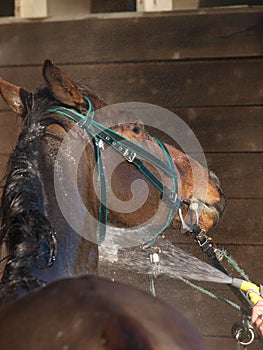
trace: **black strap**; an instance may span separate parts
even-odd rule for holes
[[[230,275],[229,274],[226,269],[222,266],[216,255],[215,250],[212,244],[202,232],[199,226],[195,225],[193,225],[193,231],[194,237],[201,249],[207,256],[213,266],[222,272],[228,275]],[[236,288],[231,285],[229,285],[229,286],[231,290],[237,297],[241,302],[242,304],[242,310],[246,315],[250,315],[251,313],[251,306],[244,292]]]

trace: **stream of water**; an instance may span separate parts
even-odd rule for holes
[[[117,255],[109,250],[102,249],[100,252],[100,260],[105,263],[113,264],[114,267],[119,268],[125,267],[125,269],[135,271],[139,273],[149,273],[153,268],[159,274],[167,275],[173,278],[181,277],[192,280],[205,281],[227,284],[231,284],[232,278],[205,262],[191,255],[187,252],[181,249],[176,247],[170,242],[166,240],[159,240],[158,245],[161,251],[159,255],[151,256],[157,262],[151,263],[149,255],[149,251],[141,249],[129,250],[122,254]],[[111,260],[114,255],[114,261]]]

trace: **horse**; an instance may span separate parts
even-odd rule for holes
[[[5,265],[0,288],[1,300],[4,303],[40,288],[56,280],[89,274],[96,274],[98,262],[98,228],[101,222],[112,227],[117,231],[123,229],[129,232],[129,228],[143,227],[145,222],[150,223],[154,212],[158,222],[160,214],[169,212],[169,222],[165,219],[166,225],[176,228],[181,225],[182,216],[178,215],[178,198],[186,198],[197,205],[196,214],[200,228],[206,231],[216,224],[224,209],[225,199],[217,177],[194,160],[169,144],[163,144],[149,135],[140,121],[121,123],[116,119],[120,114],[110,110],[110,120],[115,122],[110,130],[107,125],[89,138],[77,162],[70,143],[65,146],[64,141],[74,129],[73,139],[85,138],[89,126],[106,124],[103,111],[107,106],[101,97],[84,84],[75,84],[64,71],[47,59],[43,66],[43,76],[45,85],[37,89],[34,93],[1,79],[0,84],[1,95],[7,103],[19,116],[22,122],[22,129],[15,149],[10,159],[1,205],[1,231],[0,242],[7,254],[1,258]],[[141,180],[148,185],[148,196],[144,203],[133,211],[120,211],[110,208],[116,197],[125,204],[132,196],[131,188],[135,180]],[[143,148],[150,147],[156,164],[159,157],[165,159],[157,170],[148,159],[144,162],[138,159],[136,152],[129,152],[128,156],[114,148],[114,142],[105,143],[112,135],[125,145],[128,141],[141,153]],[[107,195],[108,208],[102,200],[106,195],[105,188],[107,181],[100,185],[101,176],[108,164],[102,164],[102,160],[111,148],[109,163],[113,164],[114,176],[110,184],[111,190]],[[205,184],[206,191],[197,191],[197,195],[193,193],[193,174],[194,170]],[[66,203],[66,214],[61,205],[55,184],[61,187],[60,193]],[[81,226],[81,232],[77,232],[76,228],[66,217],[68,213],[70,217],[78,218],[78,230]],[[62,148],[66,162],[57,167],[57,160]],[[81,200],[94,220],[86,221]],[[71,178],[76,178],[77,186],[67,187],[67,181],[71,182]],[[159,179],[162,168],[166,169],[167,174],[163,176],[165,184]],[[178,177],[178,188],[174,184],[174,171]],[[97,139],[100,134],[104,135],[104,143]],[[89,116],[95,111],[96,122]],[[99,175],[94,181],[94,168]],[[169,185],[174,185],[175,192],[169,190]],[[168,195],[163,191],[160,195],[160,190],[168,189]],[[153,226],[147,224],[146,229]]]
[[[74,277],[52,282],[45,287],[34,291],[0,308],[0,342],[1,348],[7,348],[11,350],[36,350],[49,349],[53,350],[64,349],[85,350],[83,349],[104,350],[163,350],[167,349],[180,350],[206,350],[207,346],[195,328],[181,315],[170,306],[146,293],[119,283],[89,275],[90,276]]]

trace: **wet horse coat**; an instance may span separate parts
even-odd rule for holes
[[[62,106],[86,114],[88,106],[84,96],[88,96],[95,111],[106,106],[105,102],[86,87],[76,85],[64,72],[47,60],[43,67],[43,75],[47,85],[33,94],[4,80],[0,81],[1,94],[5,100],[16,112],[22,118],[23,126],[18,142],[10,161],[6,184],[2,200],[1,215],[2,220],[1,235],[1,244],[7,247],[6,265],[1,285],[1,300],[12,298],[40,287],[48,282],[66,277],[77,276],[89,273],[96,273],[98,252],[96,241],[96,231],[95,227],[85,226],[91,240],[85,239],[74,231],[60,211],[54,187],[54,166],[62,141],[75,124],[67,118],[50,111]],[[207,192],[198,191],[198,198],[193,199],[199,203],[200,226],[206,231],[216,223],[223,209],[225,202],[217,178],[181,152],[173,147],[166,145],[176,166],[180,180],[180,187],[178,191],[181,197],[191,198],[193,190],[193,168],[206,183]],[[119,160],[119,155],[115,154],[112,162],[117,164],[111,185],[112,191],[120,200],[124,201],[131,196],[131,187],[134,180],[142,179],[147,182],[149,189],[148,199],[143,206],[130,213],[124,213],[109,209],[108,218],[109,223],[126,228],[142,225],[158,208],[161,201],[159,191],[130,163]],[[99,202],[92,179],[96,159],[91,142],[82,154],[78,167],[78,190],[84,203],[94,217],[98,218]],[[156,143],[138,122],[120,126],[117,119],[115,130],[121,135],[136,142],[140,140],[156,147]],[[70,210],[75,215],[81,217],[78,203],[69,198]],[[176,215],[170,224],[174,227],[180,225],[180,219]],[[146,162],[147,166],[158,176],[158,171]],[[80,127],[76,135],[83,136],[83,131]],[[72,169],[68,166],[69,180]]]

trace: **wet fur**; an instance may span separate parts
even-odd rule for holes
[[[44,156],[41,143],[49,126],[55,124],[68,131],[70,125],[68,121],[48,112],[48,108],[55,108],[62,104],[54,99],[48,88],[45,87],[40,89],[29,99],[23,96],[25,104],[30,112],[22,116],[23,120],[23,128],[19,136],[15,149],[10,158],[6,178],[7,180],[5,185],[1,202],[0,215],[2,224],[0,234],[0,246],[5,242],[8,249],[7,263],[0,286],[0,298],[2,302],[14,297],[17,293],[22,294],[36,288],[43,286],[45,282],[40,280],[32,275],[32,266],[36,265],[38,269],[47,267],[50,256],[49,255],[52,248],[55,231],[46,216],[43,194],[43,169],[41,169],[41,160]],[[103,102],[101,98],[95,97],[102,105]]]

